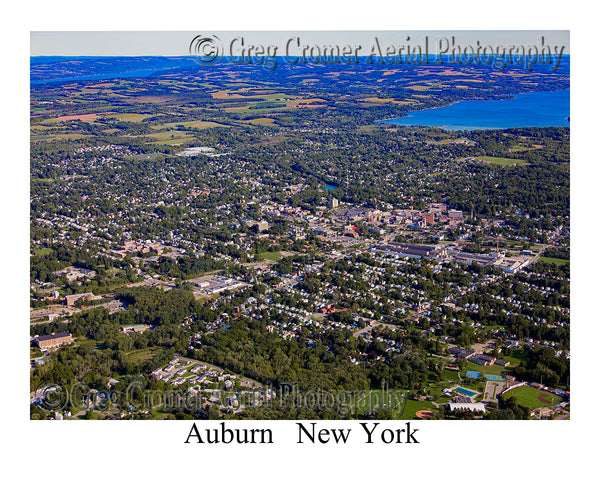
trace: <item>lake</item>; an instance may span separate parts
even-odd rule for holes
[[[461,101],[445,107],[412,112],[406,117],[382,121],[381,123],[393,124],[407,126],[436,126],[451,130],[499,129],[523,127],[536,127],[569,126],[570,108],[570,90],[565,90],[545,92],[535,92],[515,95],[513,99],[501,100],[481,100]]]

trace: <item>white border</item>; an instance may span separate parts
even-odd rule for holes
[[[425,477],[475,475],[490,478],[523,477],[527,475],[563,477],[590,467],[596,450],[593,438],[586,435],[589,430],[594,435],[598,390],[595,340],[598,334],[595,275],[597,271],[595,195],[598,176],[596,147],[597,84],[593,14],[566,9],[565,3],[556,1],[533,5],[518,1],[490,3],[472,2],[395,2],[393,7],[382,2],[327,4],[313,0],[283,7],[283,2],[255,2],[209,5],[204,2],[125,2],[112,0],[90,3],[58,1],[21,3],[16,13],[5,11],[8,30],[2,31],[3,44],[8,54],[2,77],[6,107],[2,116],[5,149],[2,174],[3,252],[8,261],[2,276],[5,334],[3,345],[4,372],[1,414],[7,419],[4,435],[8,442],[5,470],[48,478],[97,477],[132,474],[138,477],[236,475],[263,478],[273,476],[359,477],[388,475]],[[278,422],[273,428],[283,439],[272,446],[218,448],[183,444],[189,430],[189,422],[29,422],[28,417],[28,362],[24,362],[20,340],[28,336],[28,319],[22,308],[28,307],[28,143],[29,99],[28,84],[29,31],[36,30],[179,30],[200,31],[205,30],[348,30],[571,29],[572,62],[572,203],[573,256],[572,261],[572,348],[573,420],[565,422],[419,422],[422,445],[376,446],[357,444],[344,447],[295,445],[295,422]],[[244,422],[243,427],[265,428],[263,423]],[[334,428],[346,428],[344,422],[335,422]]]

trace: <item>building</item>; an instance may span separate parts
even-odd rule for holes
[[[468,410],[477,413],[485,413],[486,409],[484,404],[480,402],[476,403],[449,403],[448,405],[451,412],[453,413],[457,411],[461,411]]]
[[[505,272],[510,274],[514,274],[525,267],[530,264],[531,260],[521,257],[502,257],[495,261],[493,265],[501,268]]]
[[[269,229],[269,224],[268,222],[263,220],[264,221],[259,221],[256,225],[257,230],[259,233],[265,231]]]
[[[72,282],[84,278],[92,278],[96,275],[96,271],[80,267],[71,266],[53,273],[57,276],[65,275],[65,277],[68,282]]]
[[[470,361],[477,364],[485,366],[493,364],[497,361],[495,357],[483,354],[476,354],[469,358],[469,362]]]
[[[469,404],[473,403],[471,398],[469,397],[460,396],[453,399],[452,399],[450,403],[457,404]]]
[[[337,208],[339,206],[339,202],[337,198],[331,198],[330,203],[329,201],[329,206],[332,208]]]
[[[475,355],[475,351],[456,346],[453,346],[448,349],[450,353],[458,358],[461,358],[468,359],[474,355]]]
[[[476,263],[482,266],[487,266],[492,264],[498,260],[496,253],[490,255],[484,254],[477,254],[465,252],[454,252],[454,261],[462,263],[469,264]]]
[[[133,325],[129,326],[125,326],[120,329],[120,332],[123,333],[127,334],[132,333],[141,333],[148,329],[150,325]]]
[[[93,300],[94,298],[94,294],[92,293],[85,293],[81,294],[69,295],[65,297],[67,306],[74,306],[77,301],[80,300],[84,301],[87,300]]]
[[[387,244],[378,244],[373,247],[373,251],[380,252],[387,254],[419,259],[423,257],[434,258],[442,253],[438,247],[426,245],[414,244],[408,244],[395,242],[391,242]]]
[[[431,224],[435,223],[435,217],[433,213],[427,213],[422,216],[422,221],[426,222],[424,223],[427,224]]]
[[[459,210],[454,210],[450,209],[452,210],[448,210],[448,221],[451,223],[458,223],[463,221],[463,212]]]
[[[41,336],[35,336],[34,340],[40,349],[57,348],[63,345],[72,343],[73,339],[71,333],[63,332],[59,333],[53,333],[49,335]]]

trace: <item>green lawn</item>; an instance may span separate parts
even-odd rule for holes
[[[535,409],[544,406],[551,406],[562,402],[562,398],[549,392],[544,392],[528,386],[522,386],[508,392],[504,397],[507,398],[516,397],[517,404],[531,409]],[[541,401],[538,397],[541,395],[545,395],[546,402]]]
[[[528,163],[523,160],[519,159],[514,159],[501,157],[481,156],[476,157],[471,157],[483,162],[503,166],[509,166],[514,164],[519,165],[528,165]]]
[[[472,362],[467,362],[467,367],[461,370],[461,376],[464,380],[466,377],[466,371],[474,371],[481,372],[483,377],[484,374],[499,375],[504,375],[507,371],[507,367],[502,367],[498,365],[491,365],[485,366],[476,364]]]
[[[266,260],[277,261],[281,260],[282,256],[279,252],[264,252],[260,253],[260,256]]]
[[[133,363],[139,364],[143,364],[149,360],[162,350],[158,347],[151,347],[143,349],[135,350],[126,354],[128,359]]]
[[[527,358],[525,354],[521,351],[517,351],[510,355],[506,355],[506,353],[503,357],[503,360],[511,362],[510,363],[510,365],[506,368],[510,368],[514,367],[527,360]]]
[[[458,374],[459,372],[451,370],[444,369],[444,376],[450,381],[457,383],[459,382]]]
[[[408,399],[402,416],[397,419],[410,420],[418,419],[416,412],[420,410],[436,410],[430,401],[419,401]]]
[[[185,143],[193,141],[195,139],[192,137],[180,137],[182,138],[178,138],[167,140],[161,141],[149,142],[150,144],[155,145],[175,145],[175,146],[184,144]]]
[[[566,259],[561,259],[549,257],[548,257],[543,256],[538,259],[543,262],[548,263],[559,265],[563,265],[571,263],[570,262],[570,260]]]

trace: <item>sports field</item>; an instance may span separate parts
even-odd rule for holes
[[[526,408],[534,409],[545,406],[550,406],[555,405],[564,401],[561,397],[552,393],[543,391],[527,386],[522,386],[508,392],[503,398],[508,398],[515,397],[518,404]]]
[[[551,257],[547,257],[543,256],[539,258],[539,261],[546,263],[549,263],[559,265],[563,265],[568,264],[571,262],[567,259],[560,259]]]
[[[277,261],[281,260],[282,256],[279,252],[263,252],[259,254],[261,255],[260,256],[267,260],[276,261]]]

